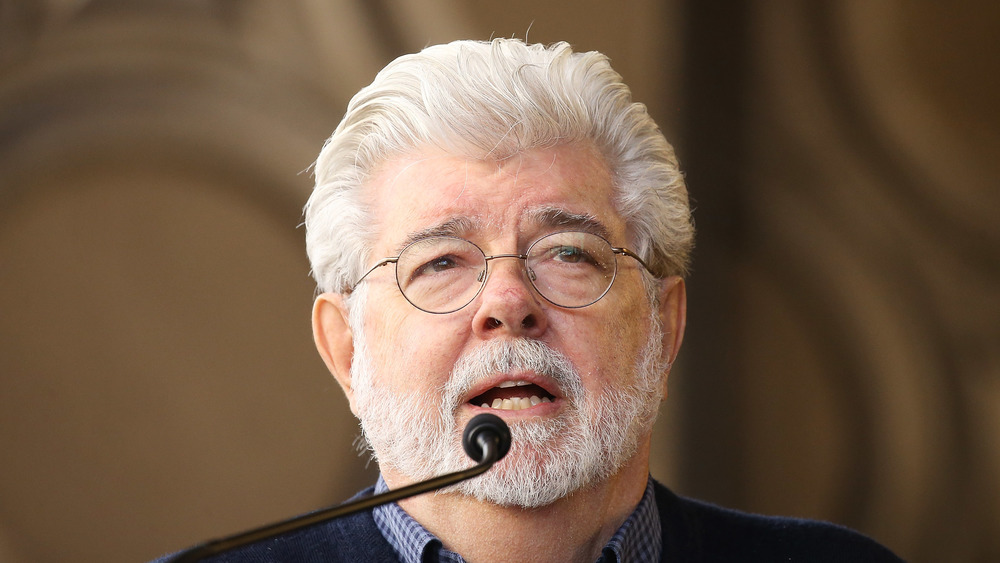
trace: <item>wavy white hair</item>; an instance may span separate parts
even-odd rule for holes
[[[382,162],[428,146],[473,159],[504,159],[529,149],[576,143],[592,143],[605,158],[617,190],[616,207],[629,226],[634,240],[628,241],[659,276],[685,275],[694,238],[686,188],[674,152],[642,104],[632,102],[630,91],[604,55],[597,52],[574,53],[567,43],[527,45],[516,39],[496,39],[490,42],[462,41],[429,47],[418,53],[400,57],[379,72],[372,84],[355,94],[341,123],[322,149],[315,166],[315,188],[305,207],[306,244],[318,291],[346,292],[358,280],[368,260],[374,225],[361,188]]]

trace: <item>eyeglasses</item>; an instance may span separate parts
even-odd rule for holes
[[[633,257],[648,271],[653,272],[639,256],[627,248],[614,247],[601,236],[586,232],[566,231],[547,235],[533,242],[523,254],[499,254],[487,256],[475,243],[456,237],[438,236],[421,239],[406,246],[398,256],[382,259],[364,274],[353,287],[359,284],[376,269],[391,263],[395,264],[397,285],[405,298],[415,307],[428,313],[445,314],[460,310],[474,300],[484,287],[489,275],[489,261],[501,258],[514,258],[523,261],[528,280],[539,295],[554,305],[565,308],[582,308],[597,302],[608,292],[616,277],[618,255]]]

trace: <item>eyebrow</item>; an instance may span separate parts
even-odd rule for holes
[[[437,224],[409,233],[406,237],[396,248],[396,256],[408,246],[418,241],[433,237],[446,236],[462,238],[479,229],[481,221],[465,216],[460,216],[447,219]]]
[[[560,228],[568,228],[598,235],[610,241],[610,230],[595,215],[588,213],[576,213],[553,207],[544,207],[529,211],[527,215],[529,220],[542,226]]]

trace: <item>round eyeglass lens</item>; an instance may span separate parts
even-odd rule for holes
[[[544,298],[561,307],[572,308],[585,307],[601,299],[613,283],[616,273],[616,258],[609,242],[600,236],[582,232],[561,232],[548,235],[538,240],[528,249],[526,264],[530,278],[535,288]]]
[[[481,250],[469,241],[452,237],[432,237],[418,241],[406,247],[400,254],[396,266],[397,283],[404,297],[417,308],[432,313],[446,313],[455,311],[467,305],[478,293],[482,286],[482,277],[486,269],[486,260]]]

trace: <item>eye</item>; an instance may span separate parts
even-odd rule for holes
[[[550,259],[560,262],[574,264],[579,263],[596,264],[596,262],[591,254],[581,247],[569,245],[561,245],[553,247],[546,253]]]
[[[459,267],[459,259],[453,255],[442,255],[427,261],[412,271],[411,278],[416,278],[426,275],[430,275],[447,271]]]

